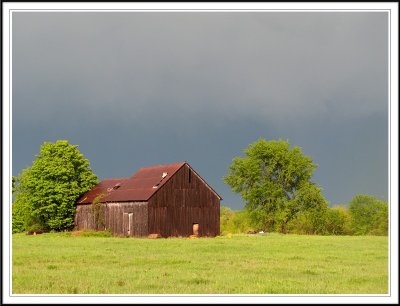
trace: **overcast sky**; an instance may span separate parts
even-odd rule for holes
[[[101,178],[130,176],[142,166],[187,161],[224,199],[222,204],[238,210],[245,204],[222,180],[233,157],[243,155],[243,149],[259,138],[288,140],[293,145],[299,146],[319,165],[312,179],[321,187],[331,205],[349,202],[354,195],[362,193],[388,199],[388,17],[385,12],[59,12],[13,12],[12,19],[12,175],[31,165],[43,142],[64,139],[78,145],[81,152],[90,160],[93,171]]]

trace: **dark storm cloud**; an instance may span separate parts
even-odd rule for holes
[[[222,13],[15,13],[13,26],[14,72],[22,70],[29,83],[25,91],[45,97],[33,101],[41,110],[58,97],[66,103],[79,105],[82,109],[115,115],[129,110],[135,120],[159,107],[164,111],[175,113],[177,108],[184,114],[193,114],[205,109],[226,114],[227,118],[245,115],[272,120],[281,115],[292,117],[321,115],[330,112],[355,116],[382,110],[387,89],[387,46],[385,29],[387,18],[384,13]],[[45,85],[48,92],[42,92]]]
[[[194,160],[207,179],[225,192],[224,198],[233,197],[220,181],[232,157],[239,154],[248,143],[261,137],[286,138],[305,149],[311,155],[326,162],[316,175],[321,183],[330,183],[324,188],[334,202],[349,198],[339,191],[344,186],[358,192],[373,189],[376,194],[387,194],[387,168],[377,168],[379,180],[363,179],[369,172],[357,171],[346,180],[339,176],[340,165],[347,165],[351,157],[372,145],[375,153],[368,154],[358,167],[363,170],[372,164],[386,165],[387,157],[387,52],[387,13],[337,13],[329,12],[307,13],[242,12],[230,13],[165,13],[110,13],[13,13],[13,171],[18,173],[36,151],[41,141],[69,137],[89,152],[95,169],[104,176],[130,175],[135,169],[119,175],[129,162],[139,166],[166,161]],[[366,128],[373,125],[380,133],[368,139]],[[326,166],[333,156],[343,156],[334,165]],[[337,146],[331,144],[343,135],[348,138]],[[108,157],[112,152],[118,157],[110,163]],[[330,147],[329,153],[320,148]],[[363,141],[353,141],[352,136]]]

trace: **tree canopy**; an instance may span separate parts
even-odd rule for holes
[[[246,208],[250,211],[254,221],[269,230],[277,230],[281,232],[286,232],[286,225],[299,213],[306,210],[322,211],[327,209],[327,205],[320,188],[311,180],[313,173],[317,166],[310,157],[303,154],[301,148],[297,147],[291,148],[288,141],[260,139],[251,144],[244,150],[245,156],[234,158],[230,166],[228,175],[224,177],[224,181],[230,186],[234,192],[240,193],[246,204]]]
[[[78,149],[78,145],[72,145],[66,140],[59,140],[54,143],[48,142],[44,142],[40,148],[40,152],[30,168],[24,169],[20,175],[13,179],[13,191],[15,198],[13,205],[13,232],[23,230],[34,225],[49,230],[60,230],[72,228],[75,209],[75,202],[77,198],[90,189],[98,182],[98,177],[91,171],[89,162]]]
[[[372,196],[360,194],[353,197],[349,204],[349,209],[352,219],[352,225],[354,229],[354,233],[357,235],[364,235],[368,234],[379,235],[388,235],[388,206],[386,202],[379,200]]]

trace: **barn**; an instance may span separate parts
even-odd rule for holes
[[[102,229],[106,230],[111,229],[114,235],[133,236],[147,236],[152,234],[167,237],[192,236],[190,235],[215,237],[220,234],[220,203],[222,199],[212,187],[186,162],[172,164],[160,165],[141,168],[130,177],[105,179],[82,196],[77,200],[74,230]],[[97,199],[102,218],[102,222],[95,221],[94,213],[92,202]]]

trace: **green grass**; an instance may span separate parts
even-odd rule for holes
[[[193,294],[384,294],[388,292],[388,237],[364,236],[313,236],[269,234],[262,236],[240,236],[192,239],[182,238],[154,239],[73,236],[66,234],[49,233],[33,236],[22,234],[13,234],[12,291],[16,294]]]

